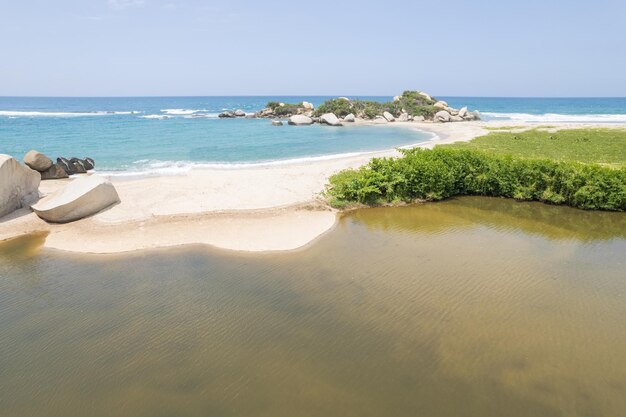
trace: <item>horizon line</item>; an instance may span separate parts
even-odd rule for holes
[[[0,99],[3,98],[203,98],[207,97],[214,98],[237,97],[255,98],[268,97],[340,97],[344,96],[361,97],[393,97],[393,95],[380,95],[376,94],[372,95],[367,94],[349,95],[351,94],[339,95],[315,94],[273,94],[269,95],[259,94],[248,95],[238,94],[233,95],[109,95],[111,96],[103,95],[7,95],[0,95]],[[626,98],[626,96],[502,96],[488,95],[484,96],[476,95],[450,95],[443,94],[439,95],[433,95],[434,97],[457,98],[493,98],[497,99],[510,98],[539,99],[613,99]]]

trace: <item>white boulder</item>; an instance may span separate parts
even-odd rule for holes
[[[30,150],[24,157],[24,162],[27,166],[36,171],[43,172],[49,169],[52,165],[52,160],[42,153],[35,150]]]
[[[428,94],[424,92],[422,92],[418,93],[429,101],[432,101],[432,97]]]
[[[424,116],[413,116],[413,121],[416,122],[423,122],[425,120]]]
[[[437,101],[433,106],[437,108],[444,109],[448,107],[448,104],[444,101]]]
[[[467,107],[463,107],[459,110],[458,115],[459,116],[463,118],[468,114],[468,110]]]
[[[379,115],[374,118],[373,122],[377,124],[384,124],[388,123],[388,120],[382,116]]]
[[[356,118],[354,114],[350,113],[351,114],[346,115],[343,119],[344,122],[355,122]]]
[[[409,121],[409,116],[406,112],[402,112],[398,119],[401,122],[405,122]]]
[[[8,155],[0,154],[0,217],[8,214],[18,209],[28,205],[38,198],[38,189],[41,179],[40,173],[20,164],[16,159]]]
[[[391,122],[395,121],[395,117],[390,113],[386,111],[383,113],[383,117],[389,122]]]
[[[302,102],[302,107],[307,110],[313,110],[314,108],[313,104],[309,102],[305,101]]]
[[[401,98],[401,96],[395,96],[394,95],[393,102],[399,102]]]
[[[323,114],[320,118],[320,122],[331,126],[342,126],[341,122],[334,113],[325,113],[327,114]]]
[[[310,117],[303,115],[294,115],[289,118],[288,123],[290,125],[309,125],[313,124],[313,119]]]
[[[114,187],[111,182],[102,177],[92,175],[78,178],[71,182],[65,187],[46,197],[37,202],[32,208],[39,217],[47,221],[57,223],[65,223],[77,220],[97,213],[110,206],[119,202],[119,197]]]
[[[465,120],[461,117],[457,115],[452,115],[450,120],[453,122],[461,122]]]
[[[436,113],[434,119],[439,122],[449,122],[451,119],[451,115],[447,111],[443,110]]]

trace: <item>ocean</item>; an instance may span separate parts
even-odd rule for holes
[[[433,139],[429,133],[386,126],[369,126],[341,129],[315,125],[309,127],[271,126],[269,120],[244,119],[226,120],[216,117],[224,110],[241,109],[250,114],[264,107],[268,101],[297,102],[305,100],[318,105],[330,97],[278,97],[154,97],[132,98],[56,98],[0,97],[0,152],[21,158],[29,149],[36,149],[54,157],[91,157],[95,159],[98,171],[111,175],[158,175],[184,173],[195,166],[219,167],[237,167],[248,164],[278,164],[296,160],[310,160],[336,157],[417,144]],[[484,120],[509,120],[513,123],[523,121],[543,123],[558,122],[626,122],[626,98],[515,98],[439,97],[454,107],[466,106],[481,111]],[[353,97],[372,100],[385,101],[392,97]]]

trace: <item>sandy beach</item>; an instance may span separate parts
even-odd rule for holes
[[[120,203],[91,217],[67,224],[50,224],[40,219],[26,207],[0,219],[0,241],[35,232],[47,233],[45,248],[82,253],[118,253],[153,248],[195,244],[204,244],[231,250],[259,252],[294,250],[307,245],[333,227],[338,214],[324,203],[321,195],[329,177],[340,170],[362,166],[374,157],[398,156],[398,150],[388,150],[351,156],[281,164],[253,165],[249,167],[214,169],[194,169],[184,175],[133,179],[111,178],[120,198]],[[418,146],[427,147],[460,141],[467,141],[490,131],[485,127],[512,126],[512,122],[473,122],[438,124],[436,123],[394,123],[405,128],[434,133],[433,141]],[[39,193],[44,196],[53,192],[70,180],[42,181]],[[550,130],[572,127],[625,127],[625,125],[561,124],[550,123]],[[533,127],[538,125],[514,123],[515,126]]]

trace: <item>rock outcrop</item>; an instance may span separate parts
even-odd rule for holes
[[[290,125],[309,125],[313,124],[313,119],[310,117],[303,115],[294,115],[289,118],[288,123]]]
[[[279,120],[273,120],[272,123],[273,126],[283,126],[283,122]]]
[[[351,113],[347,115],[343,118],[344,123],[345,122],[347,122],[351,123],[356,121],[356,118],[354,114]]]
[[[35,150],[30,150],[24,157],[24,162],[27,166],[36,171],[41,172],[45,171],[52,166],[52,160],[42,153]]]
[[[22,165],[14,158],[8,155],[0,154],[0,217],[4,216],[18,209],[30,204],[38,198],[38,189],[41,179],[39,172]]]
[[[395,120],[395,118],[390,112],[386,111],[383,114],[383,116],[386,120],[388,122],[394,122]]]
[[[77,220],[97,213],[119,202],[119,197],[114,187],[109,181],[102,177],[93,175],[77,178],[62,189],[42,199],[31,207],[39,217],[49,222],[58,223],[65,223]]]
[[[327,113],[320,116],[320,123],[326,124],[330,126],[342,126],[341,122],[334,113]]]
[[[435,114],[435,121],[440,122],[448,122],[451,120],[451,116],[450,113],[445,110],[441,110]]]
[[[52,164],[50,168],[45,171],[41,172],[41,180],[61,179],[69,177],[68,173],[58,164]]]

